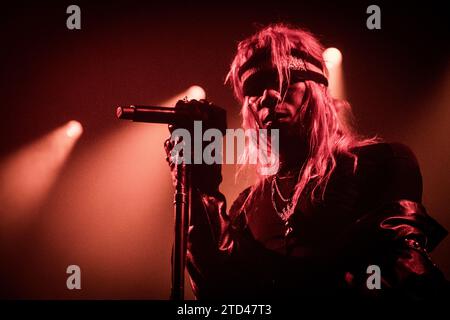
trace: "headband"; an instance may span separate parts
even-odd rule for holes
[[[242,65],[238,74],[243,85],[243,89],[244,95],[257,95],[252,93],[257,90],[258,85],[261,86],[274,86],[278,81],[278,73],[273,67],[270,62],[270,52],[267,50],[263,50],[255,54]],[[297,50],[292,50],[290,55],[285,62],[290,72],[290,82],[292,83],[309,80],[328,86],[328,81],[324,74],[323,74],[321,62],[307,54]],[[257,78],[264,79],[264,82],[256,81]]]

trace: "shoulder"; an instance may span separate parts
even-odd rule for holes
[[[395,167],[400,165],[402,166],[406,166],[411,169],[419,170],[419,165],[415,155],[411,148],[404,144],[400,143],[377,143],[353,148],[352,151],[358,158],[358,163],[363,164],[373,164],[386,169],[386,166]]]
[[[418,163],[415,155],[409,146],[402,143],[395,142],[389,143],[384,142],[382,143],[376,143],[368,145],[356,147],[352,150],[361,160],[386,162],[387,161],[395,162],[397,160],[407,161],[418,166]]]
[[[422,177],[419,164],[415,155],[409,146],[401,143],[377,143],[356,148],[352,151],[357,155],[358,159],[357,173],[365,177],[371,181],[375,181],[379,182],[389,200],[407,199],[412,201],[421,202],[422,194]]]

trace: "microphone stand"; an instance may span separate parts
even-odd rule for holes
[[[174,194],[174,206],[175,226],[174,231],[175,235],[172,256],[172,277],[171,300],[179,301],[184,300],[184,293],[185,271],[188,229],[191,212],[191,199],[192,195],[191,178],[192,165],[177,161],[176,172],[176,186]],[[211,127],[220,128],[222,133],[225,134],[226,126],[226,111],[205,101],[187,100],[178,100],[176,108],[172,108],[153,106],[141,106],[117,107],[116,112],[117,119],[151,123],[171,123],[191,121],[195,120],[200,121],[209,120]]]
[[[172,277],[171,300],[178,301],[184,300],[185,267],[187,246],[187,234],[191,209],[191,165],[187,165],[184,162],[176,166],[176,186],[174,194],[175,235],[172,257]]]
[[[191,197],[191,166],[177,160],[176,175],[177,180],[174,195],[174,216],[175,220],[174,237],[174,242],[172,254],[172,275],[171,300],[179,301],[184,300],[185,266],[187,247],[187,233],[189,224]],[[174,108],[146,106],[131,106],[129,107],[117,107],[116,111],[116,115],[118,119],[152,123],[171,123],[176,119],[185,118],[191,115],[190,113],[183,114],[183,111],[188,111],[188,109],[184,109],[176,113]]]

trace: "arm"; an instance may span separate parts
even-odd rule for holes
[[[193,190],[191,216],[188,234],[187,268],[191,278],[191,283],[194,293],[197,298],[210,298],[220,296],[220,291],[223,286],[224,277],[223,266],[230,257],[233,246],[233,241],[230,236],[229,229],[230,225],[226,210],[226,201],[224,195],[217,191],[213,192],[205,192],[198,189]]]
[[[407,147],[397,144],[390,145],[391,153],[385,160],[386,161],[381,167],[386,169],[388,173],[381,202],[379,206],[356,221],[351,238],[361,240],[364,245],[360,247],[353,253],[353,257],[364,257],[359,261],[360,267],[358,267],[360,275],[355,277],[358,287],[368,294],[375,294],[367,290],[365,282],[367,275],[361,266],[373,264],[380,266],[382,279],[382,291],[377,294],[388,292],[396,295],[400,293],[404,298],[416,300],[430,299],[448,291],[448,283],[438,268],[431,260],[429,254],[446,235],[447,231],[428,215],[424,207],[421,203],[422,189],[422,178],[417,161],[413,154]]]
[[[248,259],[253,260],[249,255],[254,250],[247,250],[253,243],[244,237],[243,224],[245,219],[241,213],[242,208],[250,192],[249,187],[236,198],[227,215],[225,197],[219,192],[203,192],[197,189],[194,202],[193,200],[192,217],[189,231],[188,246],[188,261],[187,265],[191,280],[191,284],[196,297],[203,300],[228,299],[232,297],[246,296],[242,284],[250,282],[254,271],[248,264]]]

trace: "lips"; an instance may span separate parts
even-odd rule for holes
[[[284,112],[275,112],[275,116],[274,114],[276,120],[280,120],[286,118],[290,117],[289,116],[289,114]]]
[[[289,114],[284,112],[271,112],[266,116],[262,122],[265,127],[268,128],[272,127],[275,123],[285,122],[284,121],[284,119],[288,119],[289,118]]]

